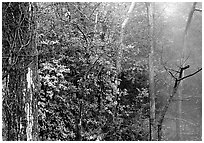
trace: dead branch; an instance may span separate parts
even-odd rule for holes
[[[199,69],[193,73],[183,77],[177,80],[179,81],[183,80],[194,75],[203,69],[201,68]]]
[[[202,12],[202,9],[195,8],[195,11]]]

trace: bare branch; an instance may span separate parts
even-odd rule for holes
[[[95,65],[100,58],[105,54],[103,53],[100,55],[99,55],[97,59],[93,62],[92,66],[90,66],[88,70],[87,70],[85,74],[85,78],[87,78],[88,75],[91,70]]]
[[[168,71],[173,78],[176,79],[178,79],[171,73],[173,72]]]
[[[179,71],[169,68],[169,70],[170,70],[174,72],[179,73]]]
[[[84,33],[77,24],[73,24],[76,25],[78,29],[82,34],[88,46],[88,41],[85,34]]]
[[[187,58],[183,61],[182,66],[185,65],[186,61],[190,58],[190,53]],[[184,59],[184,58],[185,57],[181,58]]]
[[[23,13],[20,5],[19,6],[20,12],[21,12],[18,24],[19,28],[20,27],[25,18],[25,15],[21,14]],[[23,15],[23,19],[22,17]],[[21,19],[22,19],[22,20],[21,21]]]
[[[192,122],[189,121],[181,118],[170,117],[168,116],[166,117],[165,118],[165,119],[176,120],[180,120],[184,122],[188,123],[192,125],[197,126],[197,125]]]
[[[91,18],[91,17],[95,11],[99,6],[101,3],[101,2],[97,4],[90,15],[89,18]]]
[[[190,68],[190,65],[186,65],[185,67],[179,68],[183,71],[182,72],[187,69]]]
[[[179,79],[177,80],[179,81],[184,80],[184,79],[192,76],[196,74],[202,70],[202,68],[199,69],[193,73]]]
[[[12,43],[13,41],[11,48],[13,51],[15,43],[16,42],[17,34],[17,29],[15,29],[14,33],[14,37]]]
[[[202,9],[195,8],[195,11],[202,12]]]
[[[76,9],[89,21],[90,21],[88,17],[86,16],[88,15],[86,15],[73,4],[72,4],[75,8]]]
[[[161,58],[161,65],[165,66],[166,64],[167,66],[167,61],[164,61],[163,58],[164,48],[162,44]]]
[[[165,70],[175,79],[177,79],[173,74],[171,71],[168,71],[170,70],[166,68],[168,67],[164,66]]]

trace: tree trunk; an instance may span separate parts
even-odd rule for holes
[[[179,75],[178,77],[174,77],[175,81],[173,89],[171,95],[170,93],[170,97],[168,99],[166,104],[160,113],[158,120],[158,140],[160,141],[162,138],[162,126],[164,118],[168,109],[170,104],[171,104],[172,101],[174,96],[176,95],[178,88],[180,84],[183,79],[191,76],[195,74],[200,71],[201,70],[199,70],[192,74],[188,76],[184,77],[183,76],[183,72],[190,67],[189,64],[188,66],[182,67],[181,67],[179,71]]]
[[[124,29],[128,21],[133,10],[135,6],[135,2],[132,2],[127,14],[126,18],[125,19],[122,24],[121,28],[120,37],[120,46],[118,47],[117,60],[116,66],[118,75],[120,74],[121,70],[121,63],[123,55],[123,50],[124,46],[123,41],[124,33]]]
[[[123,50],[124,46],[123,42],[124,32],[125,27],[128,21],[135,6],[135,2],[132,2],[127,13],[127,15],[121,26],[120,39],[120,46],[118,47],[117,56],[116,66],[117,74],[117,81],[116,79],[117,90],[118,90],[116,94],[115,101],[116,105],[115,106],[114,117],[113,119],[114,123],[116,122],[117,118],[117,114],[118,102],[119,90],[118,86],[120,85],[119,79],[119,75],[121,74],[122,67],[121,69],[121,62],[123,58]]]
[[[167,101],[167,102],[160,114],[158,121],[158,140],[161,141],[162,137],[162,126],[164,118],[169,106],[173,99],[173,98],[175,95],[177,91],[178,87],[180,83],[180,81],[175,80],[175,84],[174,85],[173,90],[168,100]]]
[[[27,81],[27,102],[25,103],[26,105],[27,123],[27,141],[36,141],[37,139],[38,133],[37,135],[38,126],[37,128],[38,120],[38,109],[37,105],[38,89],[38,82],[39,84],[38,75],[38,71],[37,73],[38,67],[38,53],[36,43],[35,41],[36,37],[35,28],[36,30],[35,15],[35,11],[37,7],[36,7],[35,3],[30,3],[30,20],[32,24],[31,26],[32,38],[30,44],[30,54],[33,55],[33,59],[31,64],[29,64],[26,77]]]
[[[184,79],[194,75],[200,71],[203,69],[200,69],[198,70],[192,74],[190,74],[186,76],[184,74],[185,70],[189,68],[191,66],[187,65],[186,67],[185,62],[185,58],[187,54],[186,51],[186,40],[188,29],[189,28],[192,17],[195,10],[196,2],[194,2],[190,12],[188,18],[186,26],[184,33],[183,39],[183,43],[182,47],[183,47],[182,63],[183,63],[180,68],[179,75],[179,77],[177,78],[173,76],[171,72],[169,72],[175,80],[175,84],[174,85],[173,90],[168,100],[167,99],[167,103],[161,112],[159,117],[158,120],[158,140],[161,140],[162,138],[162,125],[164,118],[164,117],[173,98],[177,92],[177,90],[179,90],[178,96],[179,100],[178,105],[177,103],[178,111],[178,115],[176,115],[180,118],[177,118],[176,123],[176,132],[177,136],[176,139],[179,140],[183,140],[181,134],[180,129],[181,131],[181,123],[179,119],[181,119],[182,113],[182,103],[181,105],[182,97],[182,83]],[[179,89],[178,89],[180,84],[181,88]]]
[[[150,48],[149,55],[149,89],[150,107],[150,118],[149,125],[150,131],[149,140],[156,140],[156,132],[155,115],[155,98],[154,81],[154,50],[156,42],[155,41],[154,25],[155,25],[154,19],[154,15],[155,3],[146,3],[147,9],[148,22],[149,30],[149,44]]]
[[[185,81],[181,81],[180,86],[178,89],[178,101],[177,105],[178,111],[176,117],[177,118],[176,123],[176,140],[183,140],[182,134],[181,130],[182,132],[181,126],[181,122],[182,121],[178,120],[182,118],[182,99],[183,83]],[[184,33],[183,38],[182,45],[183,49],[182,56],[182,61],[184,65],[183,65],[185,68],[185,59],[187,56],[186,42],[187,42],[186,40],[188,32],[193,15],[193,14],[195,10],[196,2],[194,2],[192,7],[189,13],[187,22]],[[183,76],[185,76],[185,72],[183,72]]]
[[[35,3],[14,3],[3,3],[3,9],[2,7],[3,15],[3,20],[2,37],[4,41],[3,46],[3,53],[2,51],[3,61],[6,63],[3,65],[5,74],[2,78],[6,77],[6,83],[5,90],[7,91],[5,97],[3,97],[3,110],[9,111],[6,118],[11,118],[7,121],[7,136],[6,140],[37,140],[37,101],[38,87],[36,86],[38,81],[37,66],[37,51],[35,43],[35,30],[36,26],[35,21],[35,11],[36,7],[34,7]]]
[[[82,112],[83,108],[82,110],[83,106],[82,108],[83,104],[83,99],[79,99],[79,114],[77,119],[76,117],[76,136],[75,140],[78,141],[82,141],[82,135],[81,137],[82,130],[81,132],[82,128]]]

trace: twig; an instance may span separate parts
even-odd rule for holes
[[[168,70],[166,66],[164,66],[165,70],[175,79],[177,79],[173,74],[172,72]]]
[[[179,73],[179,71],[172,69],[169,68],[169,70],[173,71],[174,72]]]
[[[97,4],[92,12],[89,17],[90,19],[91,17],[97,8],[101,3],[101,2]]]
[[[178,79],[171,73],[173,72],[168,71],[173,78],[176,79]]]
[[[25,15],[23,16],[23,19],[22,19],[22,11],[21,11],[21,6],[19,5],[19,8],[21,12],[20,18],[19,19],[18,25],[20,27],[25,18]],[[21,19],[22,19],[22,20]],[[20,20],[21,20],[21,21]]]
[[[80,10],[73,4],[72,4],[84,17],[89,21],[90,21],[88,17]]]
[[[85,74],[85,78],[87,78],[88,75],[91,70],[97,62],[103,55],[105,53],[103,53],[100,55],[99,56],[94,62],[91,67],[87,70]]]
[[[82,34],[88,46],[88,41],[85,34],[84,33],[77,24],[73,24],[77,26],[77,28]]]
[[[190,53],[187,58],[183,61],[182,65],[183,67],[188,59],[189,59],[190,55]],[[184,54],[184,56],[185,56],[185,55]]]
[[[167,63],[167,61],[165,62],[163,61],[163,57],[164,49],[162,45],[161,58],[161,63],[164,67]]]
[[[169,117],[165,117],[165,119],[178,120],[180,120],[188,123],[195,126],[197,125],[191,122],[181,118]]]

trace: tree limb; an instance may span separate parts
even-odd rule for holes
[[[179,79],[177,80],[179,81],[184,80],[186,78],[190,77],[194,75],[203,69],[201,68],[199,69],[193,73]]]
[[[181,70],[182,72],[190,67],[190,65],[188,65],[186,66],[181,68]]]
[[[195,11],[202,12],[202,9],[195,8]]]

